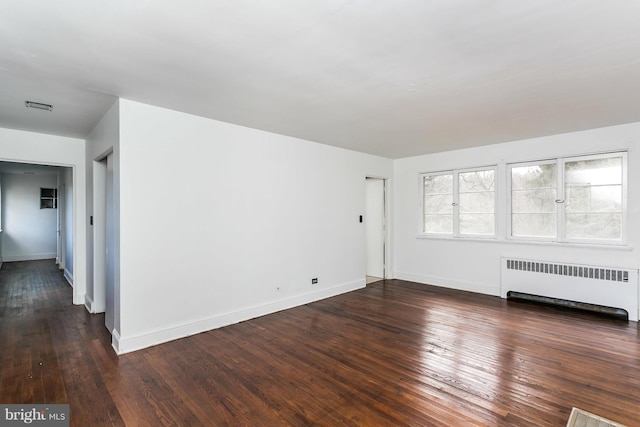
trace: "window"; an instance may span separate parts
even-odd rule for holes
[[[568,242],[618,243],[622,241],[625,216],[626,186],[626,153],[612,153],[603,155],[556,159],[552,161],[509,165],[511,203],[510,204],[510,238],[550,240]]]
[[[557,200],[557,166],[555,162],[551,163],[530,164],[519,166],[511,166],[511,235],[515,237],[537,237],[550,238],[556,236],[557,228],[557,209],[555,201]]]
[[[424,219],[423,233],[433,233],[452,234],[453,230],[453,173],[448,174],[430,175],[423,175],[424,201],[423,205]]]
[[[57,209],[57,189],[45,188],[40,188],[40,209]]]
[[[421,175],[423,193],[422,206],[422,233],[451,236],[472,236],[491,237],[495,236],[495,184],[496,168],[485,169],[450,171],[438,173],[427,173]]]
[[[623,156],[608,157],[591,158],[584,160],[568,160],[564,162],[564,225],[565,239],[601,239],[622,240],[624,186],[623,181]]]

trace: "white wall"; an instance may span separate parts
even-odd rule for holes
[[[500,257],[505,256],[575,263],[636,268],[640,267],[636,245],[640,244],[640,224],[637,220],[640,212],[640,186],[636,185],[640,180],[640,123],[631,124],[538,138],[488,146],[402,159],[395,161],[394,205],[395,273],[397,278],[495,295],[500,295]],[[627,233],[629,246],[625,248],[599,247],[584,247],[567,245],[514,243],[504,241],[505,229],[501,229],[502,239],[492,242],[460,240],[417,239],[420,217],[420,194],[419,173],[500,164],[516,162],[594,153],[622,149],[628,149],[628,180],[629,184]],[[499,214],[503,216],[506,209],[506,182],[498,182],[498,191],[503,202],[499,207]]]
[[[80,139],[63,137],[9,129],[0,128],[0,160],[5,161],[21,162],[62,166],[68,166],[73,168],[74,187],[73,244],[74,249],[73,260],[74,278],[73,289],[73,303],[78,304],[84,303],[86,287],[86,224],[85,185],[85,154],[84,141]]]
[[[57,254],[57,209],[40,209],[40,188],[56,189],[58,184],[56,174],[39,174],[31,175],[7,173],[2,175],[2,221],[4,234],[2,251],[5,262],[45,259],[55,259]]]
[[[391,177],[394,163],[390,160],[233,125],[125,100],[120,100],[120,248],[121,336],[115,347],[120,353],[133,350],[359,288],[364,286],[365,266],[364,226],[357,219],[364,214],[365,176]],[[317,285],[310,284],[313,277],[320,279]]]

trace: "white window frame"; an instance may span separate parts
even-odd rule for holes
[[[420,201],[420,209],[419,234],[423,236],[442,237],[454,237],[453,231],[455,228],[455,213],[452,205],[453,229],[448,233],[425,232],[425,208],[424,201],[425,197],[424,190],[424,178],[428,176],[435,176],[452,175],[453,188],[452,189],[452,196],[453,202],[455,205],[456,195],[456,190],[457,186],[455,182],[455,178],[454,171],[450,170],[451,171],[442,171],[426,173],[422,173],[419,175]]]
[[[618,151],[595,154],[574,156],[543,160],[508,164],[506,169],[507,177],[507,239],[515,241],[542,241],[562,243],[604,245],[627,245],[627,196],[628,188],[627,183],[628,167],[627,151]],[[565,164],[569,162],[582,161],[621,157],[622,171],[622,202],[621,239],[568,238],[565,235],[565,210],[564,206],[565,196]],[[555,237],[517,236],[512,236],[512,168],[556,163],[557,178],[556,191],[556,212],[557,228]]]
[[[498,183],[499,177],[497,165],[490,166],[432,172],[427,172],[419,174],[420,196],[420,205],[419,237],[425,237],[448,238],[471,239],[497,239],[498,233]],[[459,174],[464,173],[483,171],[492,170],[494,174],[494,208],[493,212],[494,218],[494,232],[492,235],[480,234],[460,234],[459,184]],[[424,220],[425,212],[424,200],[425,198],[424,189],[424,177],[429,176],[438,176],[440,175],[452,175],[453,187],[453,201],[452,205],[453,227],[451,232],[445,233],[424,232],[425,226]]]
[[[557,190],[560,185],[560,175],[562,175],[559,171],[558,159],[546,159],[548,160],[533,161],[507,164],[506,170],[507,188],[507,213],[506,217],[507,227],[507,240],[524,241],[549,242],[556,241],[560,231],[558,222],[556,225],[556,237],[532,236],[512,236],[512,230],[513,221],[512,218],[512,169],[515,167],[524,167],[540,165],[555,164],[556,166],[556,199],[559,199],[560,196]],[[556,202],[556,221],[559,221],[558,216],[558,206]]]

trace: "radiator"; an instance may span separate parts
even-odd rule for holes
[[[639,309],[639,294],[638,269],[630,269],[562,263],[548,261],[530,260],[503,257],[501,261],[501,297],[506,299],[509,292],[515,292],[570,301],[622,309],[627,311],[629,320],[638,321]]]

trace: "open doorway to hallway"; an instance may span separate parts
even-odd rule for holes
[[[366,284],[381,280],[386,277],[385,271],[386,265],[386,244],[385,187],[386,181],[383,179],[366,177],[366,184],[365,209],[364,223],[365,221],[366,263]]]
[[[63,272],[69,284],[73,284],[73,168],[48,165],[8,162],[0,162],[0,260],[7,262],[53,259]]]
[[[115,305],[114,301],[115,271],[115,240],[114,217],[114,186],[113,151],[108,152],[93,162],[93,267],[93,297],[92,312],[105,312],[105,326],[109,332],[113,333],[115,326]]]

